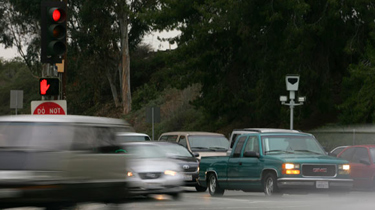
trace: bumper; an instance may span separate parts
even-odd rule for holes
[[[135,196],[133,195],[138,195],[159,194],[167,194],[178,193],[182,191],[182,190],[181,186],[184,184],[182,178],[181,180],[181,177],[177,179],[169,179],[155,180],[151,179],[147,180],[134,180],[129,182],[128,184],[129,194]]]
[[[279,178],[277,183],[280,190],[284,191],[291,190],[295,190],[304,191],[302,190],[311,191],[349,191],[352,189],[353,185],[353,180],[351,179],[320,179],[292,178]]]
[[[184,175],[184,186],[197,186],[198,184],[197,180],[198,176],[198,174],[197,173],[193,173],[189,174],[187,173],[185,174]]]

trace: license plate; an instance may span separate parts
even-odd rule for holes
[[[320,188],[327,189],[329,188],[329,184],[328,181],[316,181],[316,188]]]
[[[161,188],[161,187],[159,183],[147,183],[147,188],[150,189],[154,189]]]
[[[193,180],[192,179],[192,175],[184,175],[184,180],[189,181]]]

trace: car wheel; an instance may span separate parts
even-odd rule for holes
[[[218,183],[217,178],[215,174],[211,173],[209,176],[208,184],[209,192],[211,196],[222,196],[224,194],[224,190],[220,188]]]
[[[169,194],[172,196],[173,200],[177,200],[181,199],[181,197],[180,193],[171,193],[173,194]]]
[[[273,196],[282,195],[279,190],[277,185],[277,181],[276,177],[274,173],[268,173],[264,176],[263,181],[263,186],[265,195],[269,196]]]
[[[201,192],[205,192],[207,189],[207,187],[203,187],[203,186],[198,185],[196,186],[195,187],[196,191]]]
[[[73,210],[77,208],[77,205],[75,204],[68,205],[56,204],[50,204],[52,205],[45,206],[45,210],[60,210],[64,209],[69,210]]]

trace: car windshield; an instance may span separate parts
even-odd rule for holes
[[[206,135],[190,135],[189,138],[189,142],[191,150],[198,149],[220,150],[227,150],[229,147],[229,143],[228,139],[223,136],[218,136],[210,135],[212,136]]]
[[[168,157],[193,157],[193,155],[184,147],[180,145],[174,144],[164,144],[166,145],[161,145],[162,150],[163,150]]]
[[[122,152],[132,155],[132,157],[137,158],[143,158],[147,159],[152,158],[165,158],[166,156],[163,151],[159,146],[150,144],[136,144],[132,145],[124,145],[122,146],[123,148]]]
[[[311,136],[293,135],[270,135],[268,136],[263,136],[262,138],[263,148],[264,154],[269,155],[281,153],[285,153],[306,154],[310,153],[311,154],[319,154],[324,155],[325,153],[320,144],[316,140],[316,139]]]
[[[118,143],[133,142],[150,141],[150,138],[147,136],[139,136],[123,135],[125,136],[118,135],[117,137],[116,135],[116,140]]]

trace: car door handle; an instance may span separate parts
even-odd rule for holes
[[[242,162],[239,162],[239,165],[242,165]]]

